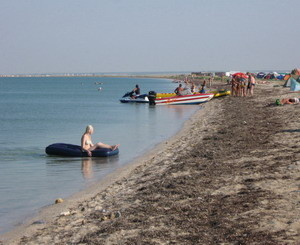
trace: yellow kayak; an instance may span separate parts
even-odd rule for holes
[[[221,90],[217,91],[213,91],[209,92],[214,94],[214,98],[217,97],[219,97],[229,95],[231,94],[231,91],[227,90]]]
[[[219,90],[217,91],[206,91],[206,93],[213,93],[214,95],[214,97],[219,97],[229,95],[232,93],[228,90]],[[156,98],[162,98],[173,97],[177,95],[174,93],[157,93],[156,96]],[[199,93],[195,93],[193,94],[197,94]]]

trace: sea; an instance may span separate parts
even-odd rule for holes
[[[119,100],[126,92],[131,91],[137,83],[141,89],[141,93],[146,93],[150,91],[163,92],[172,92],[176,86],[171,80],[154,78],[110,77],[0,77],[0,234],[4,233],[23,223],[27,219],[36,215],[41,208],[51,205],[58,198],[67,198],[74,194],[87,188],[117,169],[124,166],[178,132],[184,123],[200,106],[195,105],[151,106],[147,104],[122,104]],[[67,143],[80,145],[80,139],[87,125],[94,125],[93,143],[102,142],[109,144],[120,144],[120,151],[119,155],[106,158],[73,158],[46,156],[45,147],[53,143]]]

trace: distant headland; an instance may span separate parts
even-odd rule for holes
[[[126,73],[117,72],[113,73],[59,73],[39,74],[0,74],[0,77],[167,77],[175,75],[184,74],[189,75],[187,74],[191,74],[191,72],[132,72]]]

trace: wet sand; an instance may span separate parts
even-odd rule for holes
[[[161,144],[147,155],[128,166],[117,171],[90,189],[76,195],[67,201],[48,208],[25,225],[0,238],[6,244],[296,244],[300,239],[300,187],[300,126],[299,117],[300,105],[272,106],[276,98],[295,97],[295,94],[288,94],[288,89],[274,86],[280,82],[272,82],[267,84],[258,84],[254,98],[226,97],[214,99],[208,103],[191,118],[177,135]]]

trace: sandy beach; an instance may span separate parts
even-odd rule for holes
[[[257,85],[254,97],[233,97],[229,96],[215,99],[206,104],[190,119],[185,124],[182,130],[172,138],[163,142],[145,156],[110,175],[104,180],[87,190],[76,195],[62,203],[53,205],[41,211],[41,214],[8,234],[0,236],[1,244],[296,244],[300,239],[300,174],[300,138],[299,105],[274,106],[275,99],[280,98],[295,97],[295,94],[289,94],[288,89],[276,85],[284,82],[270,82]]]

